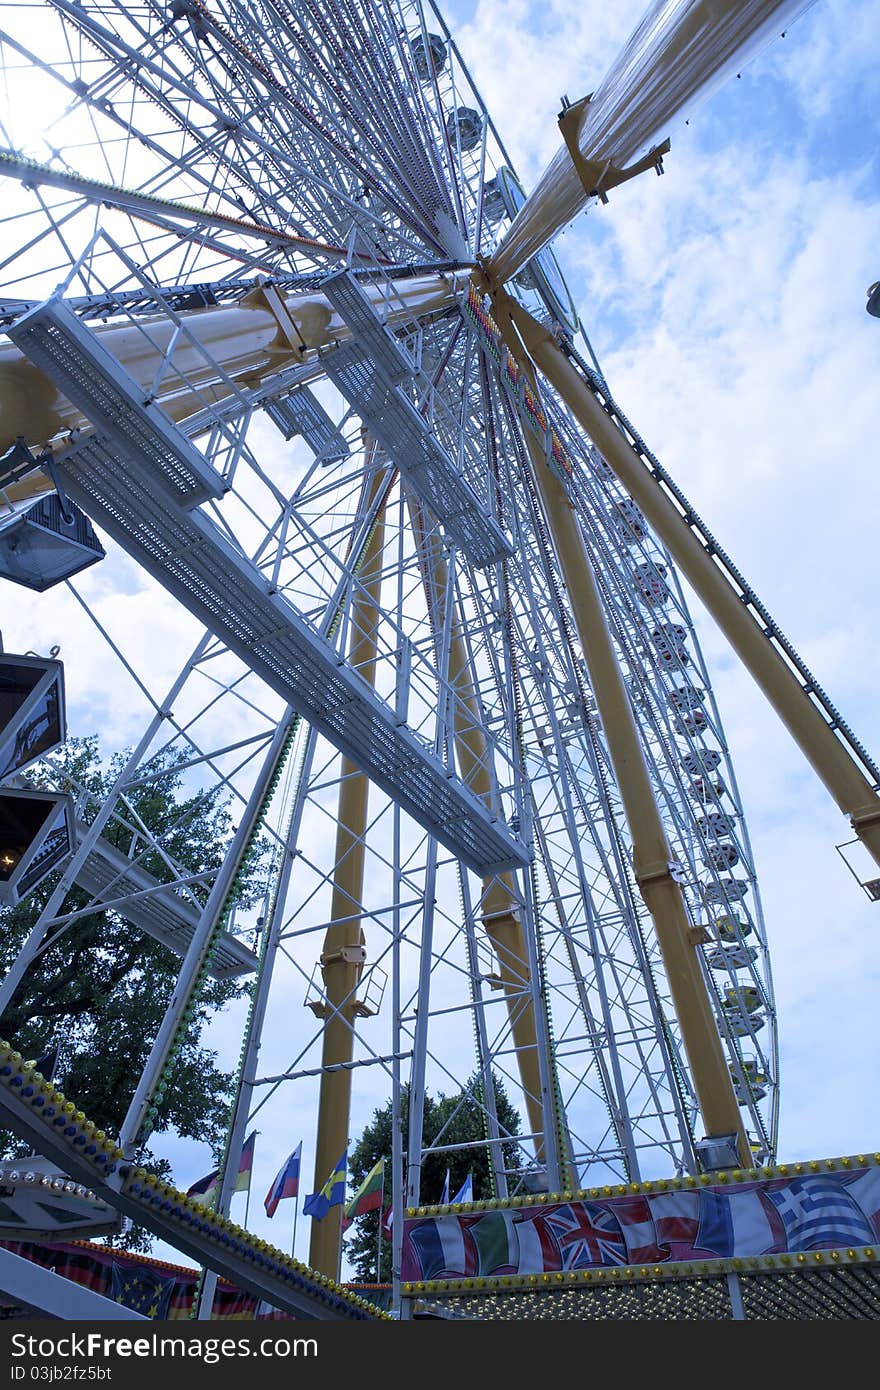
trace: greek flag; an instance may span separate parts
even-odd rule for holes
[[[874,1244],[874,1237],[869,1221],[843,1184],[843,1174],[792,1179],[784,1188],[766,1191],[767,1199],[774,1205],[784,1225],[788,1251],[803,1251],[844,1246],[862,1246]]]

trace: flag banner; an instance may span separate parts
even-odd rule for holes
[[[472,1174],[469,1173],[463,1185],[452,1199],[451,1205],[463,1204],[474,1201],[473,1192]]]
[[[59,1276],[154,1319],[188,1321],[193,1315],[193,1302],[198,1283],[198,1270],[84,1241],[48,1246],[33,1242],[0,1242],[0,1247],[53,1271]],[[289,1320],[289,1314],[220,1278],[215,1291],[212,1318],[226,1320]],[[0,1293],[0,1309],[11,1309],[16,1305],[11,1295]]]
[[[450,1203],[450,1170],[447,1169],[443,1187],[439,1201],[439,1205],[447,1207]]]
[[[219,1189],[219,1170],[214,1170],[187,1189],[186,1196],[198,1202],[208,1205],[213,1203]]]
[[[110,1296],[112,1300],[151,1319],[168,1319],[171,1299],[175,1284],[175,1278],[161,1275],[148,1268],[140,1269],[114,1262],[111,1268]]]
[[[302,1140],[290,1155],[283,1166],[279,1171],[264,1201],[267,1216],[272,1217],[275,1212],[280,1201],[298,1195],[302,1147]]]
[[[256,1130],[245,1139],[242,1148],[239,1163],[238,1171],[233,1192],[249,1190],[254,1157]]]
[[[788,1166],[797,1172],[757,1178],[755,1170],[693,1187],[684,1179],[645,1183],[639,1191],[604,1198],[600,1189],[538,1204],[531,1198],[485,1210],[405,1219],[401,1277],[405,1282],[469,1279],[474,1277],[525,1275],[805,1253],[824,1250],[872,1248],[880,1239],[880,1165],[867,1167],[865,1156],[850,1159]]]
[[[347,1181],[347,1148],[321,1189],[307,1196],[303,1205],[303,1213],[317,1220],[323,1219],[331,1206],[344,1204]]]
[[[43,1076],[44,1080],[49,1081],[53,1079],[58,1062],[60,1049],[58,1045],[54,1044],[48,1048],[46,1052],[37,1058],[34,1063],[35,1069]]]
[[[374,1166],[367,1175],[345,1209],[345,1217],[348,1223],[372,1210],[381,1209],[383,1203],[385,1158],[383,1157]]]
[[[232,1193],[249,1190],[251,1172],[253,1164],[256,1133],[255,1130],[244,1142],[241,1150],[235,1184]],[[191,1198],[206,1205],[213,1205],[216,1200],[220,1186],[220,1173],[219,1169],[210,1173],[187,1189],[186,1195]]]

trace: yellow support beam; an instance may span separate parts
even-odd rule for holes
[[[495,952],[498,965],[498,979],[505,998],[531,1132],[540,1136],[545,1127],[535,1013],[531,995],[531,974],[522,922],[520,900],[512,875],[505,873],[483,880],[481,915],[484,930]],[[461,779],[491,807],[494,797],[489,753],[460,618],[454,609],[453,628],[449,638],[448,679],[455,695],[454,728],[455,744]],[[418,543],[429,610],[437,632],[442,622],[449,573],[437,532],[425,530],[416,498],[409,494],[411,527]],[[545,1146],[539,1139],[535,1145],[536,1161],[544,1162]]]
[[[159,315],[94,327],[95,335],[145,391],[177,422],[231,396],[232,382],[256,387],[264,377],[314,356],[317,350],[351,337],[349,329],[321,292],[293,294],[283,298],[270,284],[257,284],[238,303],[184,311],[177,315],[184,331],[179,333],[173,318]],[[67,444],[66,433],[90,428],[89,423],[55,386],[52,381],[11,343],[0,345],[0,453],[11,446],[20,435],[32,448]],[[436,275],[400,281],[386,318],[389,324],[446,309],[454,302],[456,278]],[[382,303],[382,286],[367,284],[364,291],[378,304]]]
[[[601,598],[577,518],[564,487],[548,466],[531,431],[523,430],[533,472],[561,568],[631,836],[635,879],[653,920],[703,1120],[708,1135],[736,1134],[741,1163],[751,1162],[751,1153],[697,952],[697,943],[681,887],[673,873],[671,850],[656,801],[624,682],[604,615]],[[495,317],[509,351],[532,376],[513,323],[510,297],[500,290],[495,303]]]
[[[364,878],[369,779],[343,756],[339,791],[335,865],[330,920],[325,936],[321,958],[325,997],[322,1057],[315,1158],[315,1192],[323,1186],[347,1146],[352,1082],[351,1062],[354,1054],[354,1022],[365,1010],[355,997],[366,957],[361,918]],[[372,686],[375,680],[385,524],[384,505],[365,549],[351,608],[350,664]],[[333,1279],[339,1279],[342,1205],[334,1205],[321,1220],[312,1220],[309,1265]],[[369,488],[364,491],[366,512],[387,480],[385,470],[376,467]],[[368,446],[368,459],[378,451]]]
[[[737,591],[711,557],[612,419],[607,414],[549,332],[501,289],[494,296],[497,317],[510,316],[529,355],[578,420],[620,482],[626,488],[774,709],[876,862],[880,865],[880,798],[741,599]]]
[[[321,959],[325,998],[321,1080],[318,1111],[314,1191],[323,1185],[348,1143],[352,1074],[354,1022],[363,1010],[355,997],[365,958],[361,914],[364,879],[364,838],[367,827],[369,780],[343,757],[340,783],[331,919],[326,932]],[[535,1012],[530,993],[531,977],[517,891],[512,876],[507,873],[484,880],[481,913],[486,933],[495,951],[514,1041],[529,1120],[534,1134],[544,1133],[544,1119]],[[461,779],[490,805],[494,796],[488,748],[459,617],[450,636],[448,678],[456,697],[453,729]],[[352,603],[350,662],[371,685],[375,677],[384,523],[383,509],[366,549],[359,575],[361,583]],[[407,492],[411,524],[420,554],[427,602],[435,623],[442,613],[449,574],[438,537],[423,527],[417,499]],[[332,1206],[323,1219],[312,1223],[309,1265],[332,1278],[339,1278],[342,1208]],[[368,510],[388,476],[378,469],[364,505]],[[544,1143],[536,1142],[536,1159],[543,1162]]]

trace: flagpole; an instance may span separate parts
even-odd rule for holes
[[[382,1175],[381,1200],[378,1213],[377,1226],[377,1251],[376,1284],[380,1283],[381,1257],[382,1223],[384,1211],[384,1185],[385,1169],[383,1162]]]
[[[294,1199],[294,1213],[293,1230],[291,1248],[291,1255],[293,1258],[295,1251],[295,1242],[297,1225],[298,1207],[298,1193]]]

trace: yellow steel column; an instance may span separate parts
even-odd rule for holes
[[[603,726],[632,841],[635,878],[653,920],[707,1135],[736,1134],[741,1164],[749,1165],[752,1157],[696,949],[698,936],[689,919],[682,890],[671,871],[672,854],[659,812],[623,680],[604,615],[600,594],[574,511],[562,484],[546,463],[538,445],[528,430],[524,430],[534,475],[561,566],[577,630]],[[503,297],[495,316],[510,351],[521,361],[523,357]]]
[[[326,998],[315,1160],[315,1192],[323,1186],[348,1144],[352,1070],[338,1064],[351,1062],[354,1048],[354,1020],[362,1010],[355,997],[365,958],[361,913],[364,877],[364,836],[367,824],[369,781],[352,762],[343,756],[339,794],[334,880],[330,921],[325,935],[321,963]],[[378,619],[384,538],[384,506],[365,550],[351,612],[350,664],[371,686],[375,679]],[[335,1280],[339,1274],[342,1206],[336,1205],[320,1220],[312,1220],[309,1264]],[[365,502],[368,509],[386,478],[378,468]]]
[[[876,862],[880,865],[880,798],[750,612],[729,580],[712,560],[686,522],[548,332],[503,291],[497,291],[496,318],[507,308],[531,357],[575,415],[622,484],[627,489],[773,707]]]
[[[530,1125],[534,1134],[543,1134],[544,1118],[535,1013],[530,993],[531,977],[516,888],[511,874],[505,873],[484,880],[481,913],[483,926],[497,956],[500,984],[505,996]],[[455,609],[454,625],[449,641],[448,678],[455,694],[454,735],[461,779],[491,807],[494,795],[486,739],[459,618]],[[409,495],[411,523],[425,561],[424,577],[430,610],[436,625],[441,621],[449,573],[438,537],[424,530],[414,502]],[[537,1162],[543,1161],[544,1146],[539,1139],[535,1146]]]

